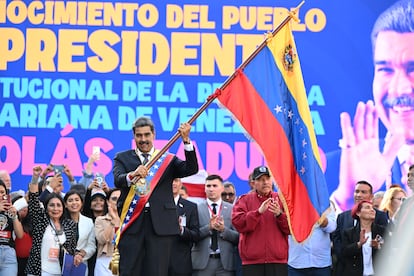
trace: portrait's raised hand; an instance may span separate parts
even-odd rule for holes
[[[404,137],[397,134],[389,135],[383,150],[380,149],[379,130],[379,122],[377,112],[373,102],[370,100],[366,104],[359,102],[352,122],[349,114],[344,112],[340,117],[341,121],[342,137],[340,141],[341,153],[339,180],[339,184],[335,193],[335,198],[341,209],[346,210],[351,208],[353,204],[353,189],[356,183],[361,180],[367,180],[373,187],[373,192],[379,189],[384,183],[389,174],[394,161],[400,148],[404,143]]]

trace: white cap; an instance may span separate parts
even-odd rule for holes
[[[21,198],[17,200],[16,200],[13,205],[16,209],[18,211],[22,210],[23,208],[28,207],[28,204],[25,198]]]

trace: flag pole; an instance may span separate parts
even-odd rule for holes
[[[207,108],[219,95],[221,91],[225,89],[236,76],[237,72],[244,69],[257,55],[267,44],[267,37],[244,62],[234,71],[232,75],[228,77],[221,87],[217,89],[214,93],[207,97],[207,101],[194,113],[187,123],[192,124]],[[306,1],[302,1],[298,6],[288,13],[288,15],[271,33],[271,37],[274,37],[292,18],[299,23],[299,20],[296,15],[298,11]],[[159,158],[177,141],[181,134],[177,131],[175,134],[159,152],[145,165],[148,169],[152,167]]]

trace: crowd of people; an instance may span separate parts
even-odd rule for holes
[[[74,179],[67,165],[57,171],[52,164],[43,169],[39,166],[34,167],[28,191],[24,193],[10,191],[11,178],[4,170],[0,175],[0,275],[61,275],[68,261],[84,275],[163,275],[167,276],[252,275],[375,275],[377,253],[392,244],[392,234],[397,231],[401,217],[400,208],[407,196],[407,192],[399,185],[392,185],[377,198],[375,209],[373,187],[368,181],[360,180],[354,186],[354,204],[352,208],[337,215],[334,206],[316,223],[309,238],[304,243],[297,243],[290,234],[288,218],[270,171],[266,166],[259,166],[250,173],[248,183],[250,192],[237,196],[235,184],[224,180],[220,175],[210,174],[205,179],[205,199],[194,203],[188,199],[188,192],[180,179],[198,172],[197,156],[189,136],[191,126],[183,123],[178,130],[183,140],[186,160],[181,160],[171,153],[162,155],[155,171],[145,165],[153,159],[159,151],[154,148],[155,128],[150,118],[142,117],[135,121],[133,131],[137,148],[118,153],[114,160],[114,187],[110,188],[104,177],[93,172],[90,165],[78,182]],[[121,254],[117,271],[109,268],[116,249]],[[414,165],[409,168],[407,187],[414,187]],[[143,179],[150,183],[147,189],[136,189]],[[64,174],[68,179],[70,189],[64,193]],[[88,164],[99,160],[95,153],[90,156]]]
[[[79,275],[104,275],[185,276],[242,275],[247,276],[296,275],[379,275],[378,256],[399,252],[400,246],[394,242],[397,236],[410,236],[411,209],[414,202],[414,166],[410,160],[413,135],[411,124],[414,120],[401,114],[411,112],[413,103],[412,63],[414,58],[413,49],[414,4],[412,0],[400,0],[377,19],[372,35],[375,67],[374,96],[377,107],[371,102],[358,104],[353,126],[348,113],[341,114],[342,131],[339,185],[331,196],[331,208],[316,222],[308,239],[298,244],[291,235],[288,216],[269,170],[266,166],[259,166],[250,173],[248,183],[250,192],[237,196],[235,184],[224,181],[220,175],[210,174],[205,179],[205,199],[193,203],[187,198],[188,194],[180,179],[198,173],[197,153],[189,135],[191,127],[187,122],[177,128],[183,143],[185,160],[154,147],[155,128],[151,118],[141,117],[133,123],[132,130],[136,148],[117,153],[113,165],[114,183],[107,183],[104,176],[93,171],[95,161],[99,162],[98,152],[90,156],[81,179],[76,181],[68,166],[35,166],[26,192],[11,191],[11,178],[7,171],[0,169],[0,275],[62,275],[62,269],[75,269]],[[388,130],[383,152],[379,149],[377,127],[379,117]],[[120,256],[117,265],[113,262],[113,255]],[[64,175],[70,183],[65,191]]]

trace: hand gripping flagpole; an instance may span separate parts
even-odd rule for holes
[[[305,1],[302,1],[298,6],[288,13],[288,15],[272,32],[268,32],[265,39],[263,41],[249,57],[236,69],[232,75],[227,78],[220,88],[217,88],[215,92],[209,96],[208,96],[206,101],[195,113],[188,121],[191,126],[194,122],[207,108],[221,93],[231,82],[235,78],[239,71],[244,69],[257,55],[267,44],[268,40],[273,37],[292,19],[298,22],[297,13],[300,8],[301,8]],[[177,131],[174,136],[170,139],[164,147],[156,153],[156,155],[144,166],[149,170],[168,150],[180,137],[180,132]],[[109,268],[114,275],[119,275],[119,262],[120,256],[116,242],[113,256],[109,266]]]
[[[232,75],[227,78],[220,88],[217,88],[215,92],[209,96],[208,96],[206,101],[195,113],[189,120],[188,123],[191,125],[207,108],[221,93],[221,91],[225,89],[235,77],[239,70],[243,70],[257,55],[267,44],[268,38],[275,36],[292,18],[299,23],[299,20],[296,15],[298,11],[306,1],[302,1],[298,6],[288,13],[288,15],[273,31],[268,33],[265,40],[261,43],[251,55],[238,67]],[[151,168],[160,157],[177,141],[181,134],[178,131],[157,154],[145,165],[147,169]]]

